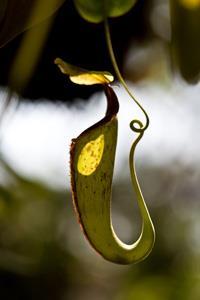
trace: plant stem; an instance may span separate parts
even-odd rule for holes
[[[138,120],[133,120],[131,123],[131,129],[137,132],[145,131],[149,125],[149,118],[147,113],[140,103],[139,102],[131,92],[128,87],[125,81],[122,76],[117,63],[113,49],[111,38],[108,21],[107,18],[105,18],[104,23],[105,32],[107,44],[111,60],[118,79],[121,83],[129,95],[133,100],[139,107],[143,112],[146,118],[146,122],[145,126],[143,126],[142,122]],[[134,126],[135,122],[136,123],[138,124],[140,128]]]

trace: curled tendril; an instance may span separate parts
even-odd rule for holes
[[[138,133],[142,133],[144,132],[144,128],[143,123],[139,120],[135,119],[130,122],[130,126],[131,130]],[[137,125],[140,127],[136,127],[136,123]]]

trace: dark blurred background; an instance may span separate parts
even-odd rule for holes
[[[95,24],[89,23],[81,18],[78,14],[74,6],[73,1],[66,1],[54,16],[54,20],[43,49],[42,54],[32,75],[29,83],[26,87],[22,94],[23,97],[35,100],[39,98],[46,98],[52,100],[72,101],[76,97],[87,98],[90,94],[100,89],[96,87],[87,88],[75,86],[68,81],[66,77],[61,76],[53,62],[56,57],[60,57],[72,64],[86,68],[96,70],[107,70],[113,72],[113,69],[109,57],[105,40],[103,24]],[[120,67],[123,65],[124,57],[131,40],[135,39],[140,40],[148,38],[152,35],[152,31],[149,25],[148,17],[151,5],[151,0],[146,1],[140,0],[129,13],[119,18],[110,20],[111,25],[113,44]],[[0,50],[0,66],[1,70],[0,77],[0,85],[7,85],[9,82],[9,76],[16,53],[23,38],[22,34],[16,38]],[[43,26],[42,22],[38,27]]]
[[[81,231],[73,211],[69,179],[69,140],[101,118],[105,110],[105,99],[100,87],[75,87],[57,68],[53,62],[56,57],[60,57],[72,64],[94,70],[107,70],[114,73],[109,57],[105,41],[103,25],[87,23],[77,13],[72,1],[66,1],[53,17],[53,24],[29,82],[24,89],[13,95],[11,103],[1,119],[0,136],[0,299],[7,300],[39,299],[48,300],[111,300],[200,300],[200,204],[199,197],[200,163],[199,120],[200,106],[199,102],[200,84],[188,85],[176,70],[172,71],[170,40],[171,33],[169,1],[165,0],[139,0],[131,11],[122,17],[110,20],[113,45],[120,68],[130,87],[149,113],[151,124],[137,152],[137,169],[143,192],[156,229],[156,242],[153,251],[146,260],[136,265],[120,266],[105,261],[90,248]],[[128,243],[132,243],[139,235],[141,222],[131,186],[128,165],[128,155],[131,142],[135,138],[129,130],[129,121],[135,116],[144,117],[119,85],[114,83],[114,88],[119,98],[120,105],[119,120],[119,143],[113,187],[113,198],[112,211],[114,227],[120,238]],[[22,34],[0,49],[0,97],[2,110],[10,83],[10,75],[16,55],[24,36]],[[189,78],[193,70],[188,73]]]

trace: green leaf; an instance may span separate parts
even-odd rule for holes
[[[0,0],[0,25],[1,23],[0,32],[0,47],[1,47],[17,35],[29,28],[33,26],[42,21],[53,14],[62,4],[65,0],[17,0],[18,1],[12,0]]]
[[[143,227],[141,235],[137,241],[131,245],[127,245],[120,241],[115,232],[112,225],[111,214],[111,204],[112,184],[115,155],[117,140],[117,130],[118,124],[116,115],[118,111],[118,100],[112,88],[105,84],[105,92],[107,97],[108,105],[106,116],[101,121],[84,131],[78,138],[73,140],[71,147],[71,179],[74,205],[78,216],[79,222],[88,240],[95,250],[108,260],[116,263],[123,264],[135,263],[145,258],[150,252],[153,246],[155,235],[153,226],[145,204],[141,195],[136,177],[135,172],[132,172],[133,176],[133,183],[138,198],[137,199],[143,220]],[[131,151],[131,159],[134,152],[136,142]]]
[[[101,0],[103,1],[97,0],[74,0],[75,5],[80,15],[86,20],[90,22],[98,23],[104,20],[105,18],[110,17],[117,17],[122,15],[126,13],[133,7],[136,2],[136,0]]]

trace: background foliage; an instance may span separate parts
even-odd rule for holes
[[[7,162],[1,147],[0,162],[0,298],[4,300],[42,299],[55,300],[75,299],[88,300],[92,299],[101,300],[166,300],[200,300],[200,251],[199,234],[200,230],[199,215],[200,208],[199,197],[199,185],[200,173],[198,165],[190,164],[191,157],[186,157],[184,162],[178,159],[170,163],[146,162],[139,161],[138,168],[143,188],[155,225],[157,236],[155,247],[150,257],[138,265],[118,266],[105,261],[93,251],[83,237],[73,211],[70,190],[56,187],[56,184],[44,184],[43,180],[23,175],[15,169],[15,163]],[[89,89],[75,87],[60,75],[53,63],[55,57],[59,56],[74,64],[88,69],[107,70],[113,72],[107,52],[102,24],[88,23],[79,16],[72,1],[66,1],[52,21],[52,26],[29,82],[20,95],[19,102],[55,102],[58,107],[61,101],[69,107],[74,114],[73,108],[77,105],[77,97],[84,99],[86,104],[90,95],[99,90],[97,87]],[[164,86],[167,95],[171,83],[177,80],[176,75],[171,75],[169,62],[170,44],[170,25],[168,1],[139,0],[130,12],[120,18],[110,20],[114,47],[120,67],[129,83],[145,88],[147,79],[152,85],[156,81],[157,86]],[[131,210],[132,198],[129,179],[125,175],[125,162],[120,175],[116,180],[113,187],[113,216],[115,229],[126,242],[132,242],[139,230],[140,222],[136,208]],[[178,63],[186,79],[194,75],[192,66],[198,66],[199,58],[197,34],[178,36],[173,36],[175,51],[181,52]],[[1,89],[10,83],[10,73],[18,50],[24,35],[20,35],[0,50],[0,77]],[[175,146],[178,141],[177,137],[169,129],[168,119],[159,121],[166,122],[164,134],[171,137]],[[181,81],[182,89],[186,90],[185,97],[191,102],[191,90]],[[198,102],[195,106],[188,110],[188,118],[193,118],[198,108]],[[178,97],[174,96],[174,103],[168,102],[172,111],[176,102],[182,108],[182,103]],[[156,155],[161,154],[165,160],[162,143],[155,149]],[[190,142],[197,147],[199,130],[195,129],[194,139]],[[188,35],[196,41],[189,43],[184,39]],[[156,106],[154,95],[150,95],[152,106]],[[187,153],[188,144],[183,148],[181,153]],[[72,131],[69,123],[65,131]],[[178,136],[187,134],[183,131],[177,133]],[[5,128],[1,127],[1,139]],[[77,107],[84,110],[83,103]],[[44,23],[40,23],[37,28],[42,28]],[[195,60],[194,64],[190,65],[190,59]],[[5,99],[0,93],[1,103]],[[157,116],[161,113],[157,105]],[[177,110],[177,117],[182,111]],[[160,97],[161,106],[164,100]],[[130,227],[134,229],[128,234]],[[178,29],[178,34],[184,30]],[[50,151],[47,146],[46,151]]]

